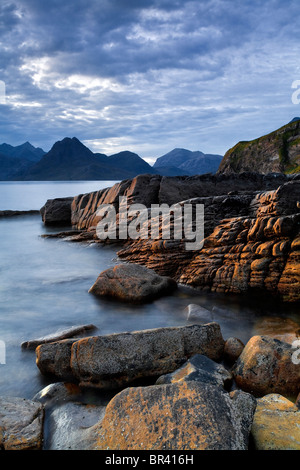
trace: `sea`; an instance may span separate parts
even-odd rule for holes
[[[212,319],[220,324],[224,339],[232,336],[237,337],[246,343],[251,336],[262,333],[267,329],[299,322],[298,306],[284,305],[267,296],[259,297],[206,293],[180,285],[176,292],[143,305],[124,304],[117,301],[98,298],[88,292],[100,272],[119,263],[116,246],[108,246],[92,243],[72,243],[66,239],[44,238],[40,235],[55,232],[59,229],[44,226],[41,217],[37,214],[0,219],[0,396],[12,396],[30,399],[51,382],[37,369],[35,351],[21,349],[22,342],[41,337],[75,325],[94,324],[97,330],[87,333],[100,335],[161,327],[192,324],[187,318],[187,305],[196,304],[210,310]],[[112,186],[116,181],[61,181],[57,182],[0,182],[0,210],[39,210],[50,198],[74,196]],[[61,226],[59,230],[70,229]]]

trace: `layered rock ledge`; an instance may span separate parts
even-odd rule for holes
[[[300,176],[288,177],[282,174],[261,175],[245,173],[237,175],[204,175],[192,177],[163,177],[156,175],[141,175],[131,180],[125,180],[110,188],[79,196],[67,201],[70,207],[70,221],[77,234],[70,232],[65,233],[69,240],[104,243],[116,242],[122,245],[118,253],[119,259],[132,263],[144,265],[162,276],[172,277],[177,282],[208,291],[219,292],[243,293],[253,289],[276,295],[285,301],[296,302],[300,300]],[[174,238],[164,239],[161,218],[150,219],[150,210],[148,220],[141,225],[140,234],[150,233],[149,228],[154,226],[159,236],[154,239],[145,237],[134,239],[99,240],[95,229],[102,217],[96,213],[101,204],[111,204],[117,213],[117,230],[121,196],[126,196],[129,208],[132,204],[142,204],[149,209],[152,204],[177,204],[182,208],[186,203],[194,208],[201,203],[204,207],[204,237],[203,248],[196,250],[186,250],[186,238],[178,239]],[[174,230],[175,216],[170,218],[170,231],[172,236]]]

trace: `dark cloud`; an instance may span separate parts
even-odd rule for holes
[[[273,129],[299,113],[290,100],[292,81],[300,78],[299,57],[300,8],[298,0],[186,0],[72,0],[42,2],[38,0],[3,1],[0,8],[0,79],[6,82],[7,94],[7,105],[0,105],[1,132],[0,141],[16,144],[28,140],[47,149],[58,139],[70,134],[89,142],[101,151],[120,149],[125,145],[145,156],[159,155],[176,145],[211,152],[222,152],[239,140],[255,137]]]

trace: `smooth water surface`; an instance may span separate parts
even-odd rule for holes
[[[50,199],[62,197],[71,197],[89,192],[96,191],[103,188],[111,187],[117,181],[64,181],[44,182],[38,181],[34,182],[26,181],[17,182],[12,181],[6,182],[1,181],[0,184],[0,210],[39,210],[45,203],[47,199]]]

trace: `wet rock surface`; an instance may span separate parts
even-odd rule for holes
[[[156,377],[174,370],[181,365],[190,357],[195,354],[204,354],[214,360],[218,360],[222,357],[224,342],[219,325],[214,323],[203,325],[195,325],[179,327],[162,328],[133,332],[83,338],[76,341],[66,340],[54,343],[41,345],[36,349],[37,365],[43,374],[55,376],[63,380],[70,379],[77,381],[82,386],[100,388],[118,388],[138,379],[149,377]]]
[[[233,370],[234,377],[238,387],[257,396],[261,396],[273,393],[283,394],[285,396],[297,396],[300,389],[300,371],[299,364],[294,363],[293,358],[294,349],[291,344],[266,336],[254,336],[249,340],[238,359]]]
[[[146,302],[151,301],[163,295],[169,294],[177,288],[176,282],[170,278],[158,275],[153,271],[145,267],[135,264],[121,264],[102,272],[99,276],[94,284],[90,289],[89,292],[99,296],[115,298],[121,301],[130,302]]]
[[[231,395],[212,385],[191,381],[156,386],[127,388],[115,396],[107,406],[105,415],[100,425],[94,426],[95,449],[124,450],[193,450],[240,450],[247,449],[250,429],[256,404],[254,398],[242,392],[235,393]]]
[[[270,394],[257,400],[257,407],[255,413],[251,432],[256,450],[300,450],[300,411],[295,404],[279,394]]]
[[[43,405],[30,400],[17,397],[0,397],[0,448],[7,450],[37,450],[42,448],[43,436],[43,422],[44,414]]]

